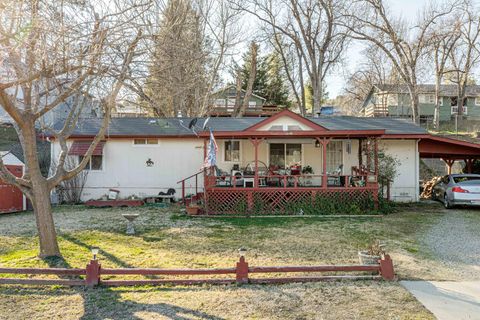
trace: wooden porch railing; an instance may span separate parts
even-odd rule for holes
[[[45,268],[0,268],[0,275],[11,274],[34,275],[55,275],[60,276],[69,275],[78,276],[79,279],[43,279],[21,278],[0,278],[0,284],[43,285],[85,286],[94,287],[99,285],[112,286],[167,285],[165,284],[175,285],[212,284],[225,284],[236,283],[240,284],[253,283],[281,283],[304,282],[313,282],[329,280],[356,279],[378,279],[391,280],[395,279],[393,264],[389,255],[385,255],[375,265],[331,265],[309,266],[288,266],[250,267],[242,255],[234,268],[190,269],[168,269],[146,268],[102,268],[98,260],[91,260],[85,269]],[[152,276],[176,276],[209,275],[213,276],[222,275],[235,275],[235,278],[180,279],[171,278],[167,279],[133,279],[129,280],[121,279],[102,279],[102,275],[114,276],[125,275]],[[291,273],[314,274],[314,276],[288,277],[251,278],[250,274],[279,274],[281,273]],[[377,275],[356,274],[352,275],[338,275],[320,276],[315,274],[324,272],[373,272]]]

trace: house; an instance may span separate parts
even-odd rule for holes
[[[366,98],[363,104],[363,115],[367,117],[387,117],[410,118],[412,113],[409,92],[406,85],[380,84],[373,86]],[[454,115],[458,113],[457,90],[457,86],[444,84],[440,89],[440,121],[446,121],[451,119]],[[433,120],[435,107],[435,85],[431,84],[423,84],[418,85],[419,97],[419,113],[421,121]],[[470,119],[480,119],[480,85],[469,85],[466,89],[466,97],[463,106],[464,115]]]
[[[314,109],[314,110],[313,114],[319,116],[331,116],[340,115],[341,113],[341,111],[336,107],[332,105],[328,105],[330,106],[322,106]]]
[[[235,103],[237,92],[235,85],[232,84],[215,92],[211,96],[211,103],[209,109],[209,115],[214,116],[231,116],[235,109]],[[269,116],[277,113],[280,109],[278,106],[266,105],[266,99],[253,93],[249,98],[248,107],[244,116]],[[240,97],[241,102],[243,103],[243,99],[245,95],[245,90],[242,89]]]
[[[121,101],[116,104],[115,108],[113,108],[112,113],[112,117],[146,117],[151,116],[146,108],[143,107],[138,105],[139,104],[134,104],[128,101]]]
[[[281,209],[292,202],[313,198],[318,195],[341,197],[346,201],[356,202],[366,198],[376,199],[379,189],[377,181],[379,156],[390,155],[399,160],[398,175],[391,184],[391,199],[395,201],[417,201],[419,197],[419,158],[443,158],[451,165],[456,160],[480,158],[480,145],[430,135],[423,129],[408,121],[388,118],[361,118],[344,116],[308,118],[285,110],[270,117],[248,117],[240,118],[222,117],[210,118],[206,126],[212,130],[218,146],[216,168],[204,171],[202,167],[207,153],[210,136],[209,130],[203,130],[206,118],[197,119],[196,134],[187,128],[190,118],[149,119],[141,118],[115,118],[111,120],[105,141],[98,145],[87,168],[89,172],[82,200],[97,199],[108,193],[110,187],[120,191],[120,197],[138,196],[146,197],[174,187],[177,191],[176,196],[182,198],[192,195],[202,195],[206,200],[210,213],[232,212],[241,202],[250,208],[256,199],[260,198],[271,206],[273,210]],[[83,157],[91,141],[99,129],[100,119],[79,122],[69,141],[69,155],[78,161]],[[52,159],[56,159],[60,152],[59,143],[51,138]]]
[[[0,214],[4,213],[17,212],[26,210],[27,203],[25,195],[17,188],[13,186],[9,185],[4,182],[0,181]],[[24,164],[15,156],[12,153],[4,151],[0,151],[0,157],[8,170],[16,176],[21,177],[24,172]]]

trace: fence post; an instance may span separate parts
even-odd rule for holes
[[[245,260],[245,256],[240,256],[239,262],[237,262],[236,267],[236,283],[239,284],[244,284],[249,282],[248,275],[248,264]]]
[[[383,279],[386,280],[393,280],[395,276],[394,272],[393,263],[389,255],[384,255],[380,260],[380,273]]]
[[[86,267],[86,282],[87,286],[92,287],[97,286],[100,282],[100,272],[101,266],[98,261],[99,260],[91,260],[89,264]]]

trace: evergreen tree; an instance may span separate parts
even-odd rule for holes
[[[180,112],[185,116],[197,116],[200,109],[200,105],[206,89],[206,74],[207,54],[205,50],[205,36],[202,30],[201,18],[192,5],[191,0],[170,0],[162,15],[162,21],[155,39],[155,50],[150,69],[150,75],[146,83],[146,91],[150,97],[149,102],[158,115],[175,116]]]
[[[289,93],[281,63],[280,58],[276,52],[270,54],[262,57],[257,57],[257,69],[253,89],[253,93],[266,99],[266,104],[277,105],[289,107],[291,103],[289,99]],[[240,69],[242,80],[242,89],[246,90],[251,68],[251,63],[252,59],[250,50],[243,55],[243,60],[244,62]]]
[[[286,77],[283,71],[282,65],[279,56],[277,52],[273,52],[265,58],[266,62],[267,69],[266,74],[267,80],[265,92],[265,97],[267,100],[267,104],[279,105],[281,106],[290,107],[291,103],[289,99],[289,92],[288,88],[286,84]]]

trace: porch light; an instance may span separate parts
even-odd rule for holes
[[[320,148],[320,143],[316,138],[315,142],[315,146],[316,148]]]
[[[246,248],[240,248],[239,250],[238,248],[239,256],[241,257],[245,257],[247,250]]]
[[[96,260],[97,256],[99,252],[99,248],[97,247],[93,247],[91,248],[91,252],[93,255],[93,260]]]

